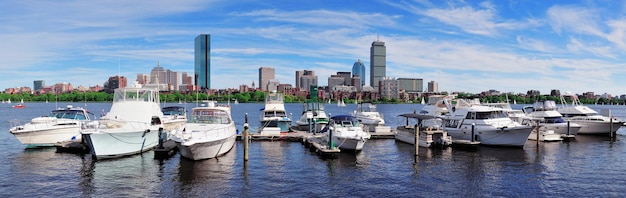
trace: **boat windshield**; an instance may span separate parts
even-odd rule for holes
[[[185,113],[185,108],[183,107],[166,107],[162,108],[163,115],[184,115]]]
[[[227,124],[231,123],[230,117],[226,111],[213,109],[203,109],[201,110],[194,110],[192,113],[192,117],[187,121],[190,123],[195,123],[214,124]]]
[[[483,119],[487,119],[506,118],[507,117],[506,113],[505,113],[502,111],[490,111],[488,112],[472,112],[468,113],[466,119],[476,119],[480,120]]]
[[[83,111],[79,110],[54,110],[47,116],[52,117],[67,119],[83,120],[87,120],[87,117]]]
[[[120,88],[115,90],[113,102],[127,101],[131,101],[152,102],[159,103],[159,96],[158,91],[150,89],[136,88]]]

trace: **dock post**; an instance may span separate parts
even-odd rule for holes
[[[615,134],[613,134],[613,118],[612,116],[608,118],[610,118],[610,124],[609,129],[610,137],[613,138],[615,137]]]
[[[540,150],[538,149],[539,145],[540,137],[540,132],[539,128],[540,128],[539,124],[539,120],[537,120],[536,125],[537,123],[536,128],[536,140],[537,150]]]
[[[416,159],[417,159],[419,148],[419,131],[418,124],[413,125],[415,126],[414,132],[415,136],[414,134],[415,145],[414,143],[415,148],[413,149],[415,149],[415,153]]]
[[[164,139],[166,138],[162,137],[166,134],[162,134],[165,132],[163,132],[163,128],[161,126],[158,131],[158,136],[159,140],[158,143],[158,147],[159,149],[163,149],[164,147],[163,148]]]
[[[244,130],[243,134],[244,138],[244,161],[247,162],[248,160],[249,141],[249,130],[248,119],[248,115],[246,112],[245,117]]]
[[[472,123],[471,128],[471,142],[475,142],[475,123]]]
[[[329,132],[328,147],[330,149],[334,149],[333,143],[332,139],[333,141],[333,129],[330,129],[329,127],[328,134]]]
[[[567,124],[567,135],[569,138],[570,134],[570,122],[568,119]]]

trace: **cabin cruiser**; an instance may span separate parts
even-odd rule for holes
[[[523,107],[523,111],[530,119],[526,119],[523,124],[530,125],[539,125],[539,131],[545,133],[548,131],[551,131],[556,134],[560,134],[570,136],[576,135],[581,128],[581,125],[574,123],[568,123],[562,119],[563,116],[556,110],[556,105],[555,101],[549,100],[539,101],[535,102],[532,106],[527,106]]]
[[[296,121],[296,129],[311,132],[318,132],[324,128],[328,124],[329,120],[327,115],[325,112],[323,104],[315,102],[308,102],[304,103],[302,116]]]
[[[187,121],[187,111],[185,107],[181,106],[167,106],[162,108],[163,116],[163,123],[166,131],[173,131],[179,129],[181,129],[183,126]]]
[[[90,114],[86,109],[79,107],[74,107],[69,105],[65,108],[58,108],[52,111],[49,115],[40,117],[33,118],[30,122],[23,125],[16,122],[13,127],[9,129],[9,132],[15,136],[20,142],[28,148],[51,146],[58,142],[80,139],[80,130],[83,123],[91,120]]]
[[[289,132],[291,124],[291,118],[287,114],[285,109],[284,102],[283,94],[281,93],[272,92],[266,94],[265,105],[263,109],[261,109],[262,113],[260,118],[261,128],[277,128],[281,132]]]
[[[208,101],[207,105],[196,107],[192,109],[190,118],[182,130],[175,130],[172,135],[171,139],[175,142],[180,153],[183,157],[194,160],[199,160],[213,158],[223,155],[232,149],[235,143],[237,131],[235,124],[231,116],[231,107],[225,105],[219,106],[213,101]]]
[[[598,112],[586,106],[582,105],[577,96],[570,93],[565,94],[561,95],[562,106],[557,109],[558,112],[563,115],[563,120],[567,121],[581,125],[581,127],[577,134],[604,134],[613,133],[617,131],[623,124],[624,120],[619,119],[612,116],[609,117],[598,114]],[[567,103],[566,99],[570,99],[571,103]]]
[[[416,125],[418,128],[418,146],[423,147],[446,146],[450,146],[452,143],[452,138],[448,136],[447,132],[443,130],[438,127],[430,127],[422,125],[420,121],[431,119],[435,119],[435,117],[426,115],[418,114],[410,113],[412,114],[404,114],[398,115],[405,120],[405,125],[399,126],[397,128],[395,136],[395,140],[415,145],[415,141]]]
[[[93,158],[97,159],[108,158],[114,158],[141,153],[152,149],[159,143],[159,138],[169,131],[164,131],[163,114],[159,105],[159,93],[158,89],[144,88],[136,82],[133,86],[115,89],[112,105],[110,110],[107,114],[96,121],[88,122],[85,127],[81,132],[83,140],[89,148]]]
[[[355,117],[361,122],[359,123],[369,126],[381,126],[385,124],[385,122],[382,114],[379,113],[376,109],[376,105],[375,105],[371,103],[362,103],[357,105],[357,109],[351,114]]]
[[[478,102],[467,101],[462,99],[453,100],[444,100],[446,106],[451,114],[444,117],[444,130],[455,140],[472,141],[480,141],[480,144],[502,146],[523,147],[532,130],[532,127],[523,125],[514,121],[500,108],[491,107],[482,105]]]
[[[371,138],[371,133],[364,131],[356,117],[349,115],[337,115],[331,117],[328,126],[320,132],[323,132],[326,138],[324,139],[332,139],[332,143],[342,151],[361,151],[365,143]]]
[[[447,100],[453,100],[455,96],[449,95],[431,95],[428,97],[428,101],[417,114],[426,115],[433,117],[432,119],[428,119],[422,120],[422,124],[427,127],[438,127],[442,126],[443,122],[441,118],[449,113],[449,111],[444,101]]]

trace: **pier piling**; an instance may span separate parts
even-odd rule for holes
[[[244,138],[244,161],[247,162],[248,160],[249,141],[249,130],[248,119],[248,115],[246,112],[245,116],[244,129],[243,134]]]

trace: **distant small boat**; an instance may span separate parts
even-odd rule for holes
[[[24,108],[27,106],[24,105],[23,98],[20,103],[16,105],[13,106],[13,108]]]

